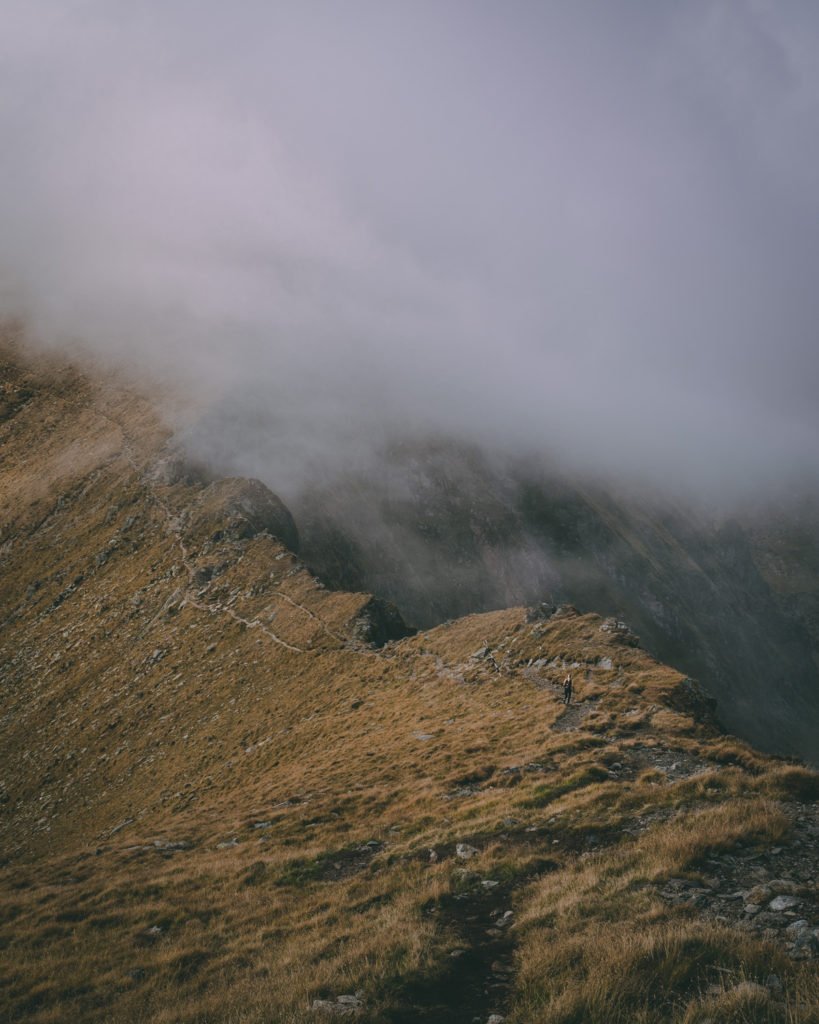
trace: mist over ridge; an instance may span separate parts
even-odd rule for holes
[[[816,41],[819,15],[807,4],[646,3],[549,5],[469,3],[267,5],[250,1],[233,13],[216,4],[4,3],[3,75],[0,294],[4,311],[24,317],[32,335],[53,346],[79,340],[109,358],[149,370],[207,397],[207,411],[185,436],[224,462],[293,494],[316,474],[330,474],[401,437],[442,433],[508,451],[543,451],[578,470],[713,495],[745,495],[815,471],[819,241]]]

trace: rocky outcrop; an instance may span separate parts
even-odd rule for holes
[[[199,509],[214,519],[225,522],[224,530],[234,539],[245,540],[265,532],[278,539],[291,551],[297,552],[299,547],[299,534],[292,516],[282,500],[257,479],[225,478],[212,483],[205,488],[198,503]]]
[[[415,634],[415,630],[407,626],[395,605],[381,599],[371,598],[362,607],[348,626],[353,640],[378,647],[382,646],[390,640],[395,640]]]
[[[730,851],[712,855],[706,862],[698,880],[670,877],[659,888],[659,893],[668,903],[686,908],[698,916],[721,925],[732,925],[782,946],[793,960],[811,960],[819,956],[819,904],[814,884],[816,859],[819,852],[819,823],[816,818],[816,803],[793,805],[793,831],[780,845],[762,851],[741,846]]]
[[[717,713],[717,701],[711,697],[702,685],[697,681],[686,677],[675,690],[668,694],[666,701],[670,707],[685,714],[690,715],[695,721],[721,728]]]

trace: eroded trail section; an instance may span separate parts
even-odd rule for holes
[[[512,893],[511,887],[491,879],[481,879],[473,872],[461,868],[460,891],[449,894],[425,908],[425,913],[435,917],[440,928],[457,936],[457,944],[442,972],[435,978],[407,984],[388,1019],[391,1024],[415,1024],[421,1020],[435,1024],[472,1024],[479,1021],[483,1024],[495,1014],[503,1018],[510,997],[514,973],[514,959]]]
[[[578,729],[587,716],[597,709],[598,701],[576,701],[572,700],[551,727],[554,732],[568,732]],[[552,694],[563,702],[563,687],[535,677],[540,689]]]

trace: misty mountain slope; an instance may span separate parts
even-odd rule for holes
[[[819,636],[819,593],[816,582],[819,572],[819,501],[813,496],[808,496],[790,505],[769,506],[748,518],[749,541],[755,564],[776,597],[780,606],[788,617],[798,622],[811,637]],[[819,652],[814,648],[814,661],[819,668]]]
[[[819,946],[819,897],[813,871],[819,838],[817,775],[756,752],[714,725],[712,704],[695,683],[652,658],[619,623],[569,608],[510,608],[466,617],[408,637],[395,610],[365,594],[327,590],[277,535],[297,541],[293,520],[279,499],[255,480],[213,480],[167,448],[167,432],[147,401],[124,387],[6,360],[1,385],[10,413],[0,425],[0,488],[12,497],[0,522],[0,714],[0,1006],[6,1019],[24,1022],[315,1022],[318,1014],[351,1010],[362,1024],[455,1023],[500,1012],[519,1024],[627,1018],[662,1024],[744,1013],[747,1020],[811,1020],[819,1003],[815,967]],[[569,669],[575,676],[575,708],[563,707],[558,684]],[[598,977],[590,1006],[588,975]]]
[[[47,794],[53,813],[39,825],[20,807],[3,824],[7,844],[13,834],[25,848],[41,828],[59,832],[65,821],[59,807],[81,799],[83,828],[97,820],[99,792],[113,789],[122,795],[153,767],[154,758],[133,752],[131,735],[136,723],[149,716],[170,668],[220,675],[240,659],[237,637],[247,634],[247,658],[256,653],[258,634],[283,656],[406,634],[398,612],[369,596],[329,593],[271,532],[295,545],[298,536],[287,508],[258,481],[201,479],[201,471],[165,449],[168,433],[146,401],[120,387],[118,391],[55,367],[39,374],[12,364],[4,368],[2,388],[10,413],[0,425],[0,477],[4,499],[0,538],[0,653],[4,691],[3,720],[5,755],[28,763],[27,787],[20,798],[48,787],[53,767],[98,739],[95,763],[60,793]],[[208,685],[201,682],[157,735],[162,759],[186,731],[192,706],[209,702]],[[51,745],[31,744],[32,735],[59,724]],[[183,741],[170,761],[186,765]]]
[[[332,486],[311,489],[292,505],[301,525],[303,556],[326,581],[338,586],[369,589],[396,603],[410,622],[423,626],[454,616],[523,601],[565,601],[626,620],[656,655],[704,682],[718,702],[720,716],[730,728],[767,750],[795,753],[819,763],[819,622],[818,517],[815,504],[806,504],[800,518],[789,509],[744,525],[736,520],[715,521],[696,511],[656,499],[620,498],[603,488],[522,464],[509,466],[481,454],[477,448],[443,442],[407,443],[393,446],[371,472],[336,480]]]
[[[500,481],[475,447],[440,441],[407,441],[390,446],[384,459],[366,474],[345,476],[329,488],[319,482],[292,502],[302,529],[304,556],[330,584],[353,587],[366,577],[373,592],[401,595],[403,613],[415,624],[425,628],[461,614],[540,600],[557,581],[557,576],[530,542],[524,526]]]

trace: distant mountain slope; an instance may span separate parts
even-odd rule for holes
[[[339,479],[330,487],[312,489],[292,506],[300,524],[304,559],[332,586],[368,589],[396,603],[411,623],[424,627],[462,614],[536,600],[562,601],[627,620],[657,657],[702,680],[717,700],[724,723],[763,749],[797,754],[819,764],[819,502],[755,513],[754,518],[715,521],[693,511],[658,500],[620,498],[602,487],[580,483],[530,465],[499,464],[472,447],[439,441],[393,446],[377,471]]]
[[[300,540],[289,510],[257,480],[212,480],[168,446],[169,434],[148,401],[120,383],[22,359],[9,350],[0,372],[3,414],[0,432],[0,937],[0,1015],[16,1022],[309,1024],[341,1016],[369,1024],[456,1024],[499,1014],[518,1024],[643,1020],[644,1024],[689,1024],[693,1020],[812,1021],[817,1016],[819,776],[757,752],[718,729],[711,702],[695,682],[652,658],[623,623],[563,606],[516,607],[467,616],[410,637],[395,608],[364,593],[330,592],[291,550]],[[572,703],[564,706],[560,684],[569,670],[575,679]]]

